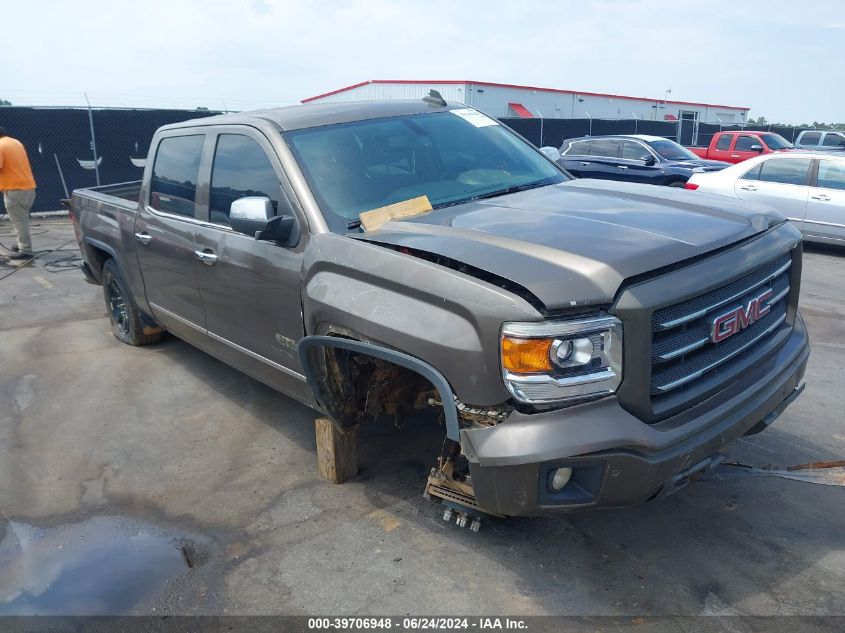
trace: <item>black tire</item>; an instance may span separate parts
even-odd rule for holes
[[[146,345],[157,342],[163,337],[163,332],[144,334],[140,313],[132,298],[116,264],[113,259],[107,259],[103,266],[102,277],[102,284],[105,302],[113,334],[117,339],[126,344],[137,346]]]
[[[685,181],[675,180],[675,181],[668,182],[666,186],[676,188],[682,188],[686,185]]]

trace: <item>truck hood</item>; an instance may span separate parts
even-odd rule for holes
[[[583,179],[436,210],[426,215],[386,223],[378,231],[352,236],[358,239],[428,252],[470,265],[523,286],[550,310],[611,303],[623,280],[708,253],[759,233],[784,220],[773,212],[734,199],[671,188],[601,180]]]

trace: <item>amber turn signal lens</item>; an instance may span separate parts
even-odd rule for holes
[[[502,343],[503,367],[511,373],[532,373],[547,372],[553,370],[550,358],[550,348],[554,339],[520,339],[504,337]]]

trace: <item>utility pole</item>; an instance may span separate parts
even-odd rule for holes
[[[91,142],[94,158],[94,165],[96,182],[97,186],[100,186],[100,178],[98,166],[98,156],[96,146],[95,134],[93,120],[91,105],[87,95],[87,93],[83,93],[85,97],[88,109],[90,131],[91,137]]]

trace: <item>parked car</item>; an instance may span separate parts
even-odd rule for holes
[[[773,154],[759,157],[731,167],[716,174],[696,174],[686,185],[688,189],[729,196],[751,202],[762,203],[783,213],[803,234],[805,240],[845,245],[845,156],[825,155],[814,152],[794,152],[787,154]]]
[[[227,363],[330,416],[339,429],[352,429],[377,415],[421,409],[431,412],[432,432],[446,431],[441,454],[425,456],[434,465],[426,490],[471,514],[530,515],[551,511],[634,504],[670,494],[719,463],[722,451],[738,438],[765,430],[799,394],[809,353],[807,331],[797,310],[801,264],[800,233],[779,215],[734,200],[630,183],[574,179],[513,131],[470,107],[429,100],[316,104],[202,118],[165,126],[155,133],[141,182],[75,190],[70,209],[89,282],[101,284],[113,333],[124,344],[154,343],[166,330]],[[142,374],[133,383],[144,389]]]
[[[809,150],[832,151],[845,151],[845,132],[839,131],[811,130],[806,130],[799,133],[795,143],[796,148]]]
[[[658,136],[638,135],[608,135],[579,137],[565,140],[559,150],[560,156],[557,162],[574,176],[581,178],[595,178],[636,182],[677,187],[682,187],[693,173],[723,169],[730,164],[725,162],[703,160],[673,141]],[[544,152],[549,156],[548,148],[544,148]]]
[[[725,131],[715,133],[708,147],[689,147],[690,151],[702,158],[738,163],[760,155],[775,152],[793,150],[794,146],[780,135],[770,132],[743,130],[745,131]]]

